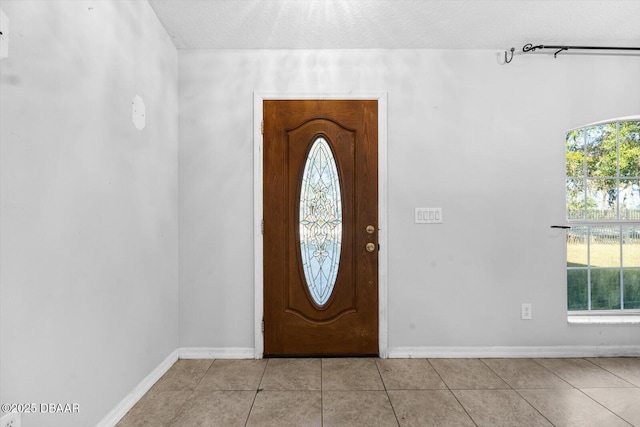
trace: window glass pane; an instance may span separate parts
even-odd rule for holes
[[[620,122],[619,125],[620,167],[620,176],[640,177],[640,121],[636,121],[634,122]]]
[[[623,272],[624,294],[624,309],[640,309],[640,268],[634,268],[632,269],[624,269]]]
[[[590,226],[590,251],[589,255],[591,267],[620,267],[620,255],[621,245],[620,230],[620,226],[616,225],[612,226]]]
[[[591,302],[593,310],[599,310],[620,309],[620,269],[591,269]]]
[[[617,220],[617,203],[618,187],[615,179],[587,179],[587,219],[594,220]]]
[[[584,226],[575,226],[568,230],[567,231],[567,267],[586,267],[588,264],[588,244],[589,240],[588,231],[588,227]]]
[[[340,258],[342,237],[342,210],[340,184],[337,168],[330,146],[324,138],[320,137],[313,142],[303,171],[300,199],[299,219],[300,245],[304,272],[308,288],[315,303],[321,306],[327,303],[332,293],[336,281]]]
[[[579,129],[570,132],[567,134],[566,143],[566,177],[580,177],[584,176],[584,129]]]
[[[617,177],[617,144],[616,123],[612,123],[593,127],[585,129],[586,135],[586,160],[587,176],[594,177]]]
[[[620,206],[620,220],[636,221],[640,221],[640,179],[625,179],[620,182],[619,198]]]
[[[630,309],[640,309],[640,120],[622,121],[587,127],[567,132],[565,140],[566,182],[566,203],[567,221],[583,222],[574,225],[567,232],[567,258],[568,302],[569,310],[611,310],[623,308]]]
[[[623,261],[623,266],[628,267],[640,267],[640,225],[636,225],[632,226],[626,226],[622,227],[623,247],[622,257]]]
[[[566,187],[567,219],[585,219],[586,215],[585,194],[585,179],[566,179]]]
[[[586,269],[572,269],[567,271],[568,295],[568,310],[588,310],[588,277]]]

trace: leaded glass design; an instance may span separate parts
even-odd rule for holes
[[[308,155],[303,172],[300,199],[299,226],[302,261],[307,286],[314,301],[320,306],[325,305],[333,290],[337,275],[340,259],[342,236],[342,207],[339,175],[332,151],[326,140],[322,137],[318,137],[313,143]]]

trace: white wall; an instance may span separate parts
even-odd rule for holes
[[[389,227],[389,346],[394,349],[448,346],[639,345],[639,326],[567,326],[563,233],[548,227],[564,221],[564,130],[587,122],[640,113],[640,58],[593,56],[517,56],[510,65],[499,65],[496,52],[417,50],[304,51],[176,51],[148,4],[141,1],[3,1],[0,6],[10,21],[9,56],[0,61],[0,111],[1,210],[0,227],[0,402],[79,403],[80,415],[25,415],[24,426],[93,426],[177,347],[253,347],[253,92],[329,93],[386,91],[389,95]],[[413,225],[413,207],[442,206],[446,222],[436,226]],[[131,101],[138,94],[146,103],[146,128],[137,130],[131,120]],[[519,321],[520,302],[533,302],[534,321]],[[180,132],[178,136],[178,58],[180,66]]]
[[[177,209],[178,125],[177,52],[147,1],[20,1],[0,1],[10,25],[8,57],[1,60],[0,108],[1,190],[0,402],[78,403],[80,414],[24,415],[23,427],[95,425],[178,346],[178,230]],[[132,121],[132,99],[138,94],[146,103],[146,127],[138,131]]]
[[[518,55],[510,65],[498,64],[502,52],[453,50],[231,51],[179,51],[180,113],[180,344],[184,347],[253,347],[253,92],[305,93],[388,92],[388,293],[389,347],[393,351],[430,347],[507,346],[615,346],[640,344],[640,326],[568,326],[566,316],[565,233],[549,226],[564,223],[564,131],[593,121],[640,113],[640,57]],[[414,207],[443,207],[443,225],[414,225]],[[520,321],[520,303],[533,303],[533,321]]]

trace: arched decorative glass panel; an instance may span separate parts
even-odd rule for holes
[[[322,137],[317,137],[309,152],[303,172],[300,199],[300,230],[300,243],[303,267],[307,285],[314,302],[320,306],[325,305],[332,293],[336,280],[340,258],[342,238],[342,207],[339,175],[332,151],[326,140]]]

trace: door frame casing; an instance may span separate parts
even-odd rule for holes
[[[254,313],[254,354],[256,359],[263,359],[264,347],[264,335],[262,329],[262,321],[264,312],[263,237],[262,230],[263,208],[263,137],[262,133],[263,111],[263,100],[378,100],[378,220],[379,226],[378,239],[379,243],[378,276],[378,312],[379,357],[388,358],[387,295],[387,106],[387,92],[359,93],[324,93],[320,94],[270,93],[254,92]]]

